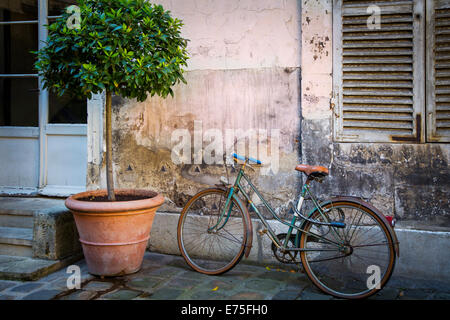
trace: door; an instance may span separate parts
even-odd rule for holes
[[[87,151],[86,138],[87,100],[79,100],[66,96],[59,97],[42,89],[42,82],[34,69],[35,55],[30,52],[42,47],[47,36],[45,25],[57,17],[65,7],[76,2],[75,0],[1,0],[0,5],[0,161],[2,167],[0,174],[0,194],[40,194],[54,196],[65,196],[85,190],[86,182]]]

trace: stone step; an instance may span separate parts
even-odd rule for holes
[[[0,197],[0,227],[30,228],[33,228],[34,219],[33,218],[35,212],[47,209],[47,208],[51,207],[64,205],[64,199],[42,198],[36,198]]]
[[[24,257],[5,255],[0,255],[0,279],[6,280],[10,280],[33,281],[80,260],[83,256],[81,254],[77,254],[60,260],[48,260]]]
[[[32,214],[28,214],[6,213],[1,213],[0,211],[0,226],[3,227],[29,228],[33,228],[33,216]]]
[[[0,227],[0,255],[31,257],[33,256],[32,243],[33,245],[33,229],[31,228]]]

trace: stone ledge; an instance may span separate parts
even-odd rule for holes
[[[24,257],[0,255],[0,279],[7,280],[12,280],[33,281],[45,276],[77,261],[83,258],[83,254],[77,254],[62,260],[47,260]]]

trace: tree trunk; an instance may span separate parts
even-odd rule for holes
[[[108,201],[116,201],[114,190],[113,170],[112,161],[112,102],[112,95],[111,91],[107,90],[106,93],[106,152],[106,173],[107,185]]]

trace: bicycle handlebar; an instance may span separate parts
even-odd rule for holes
[[[233,157],[239,160],[246,161],[251,161],[257,164],[261,164],[263,163],[259,160],[251,157],[247,157],[239,155],[235,153],[233,153],[232,156]]]

